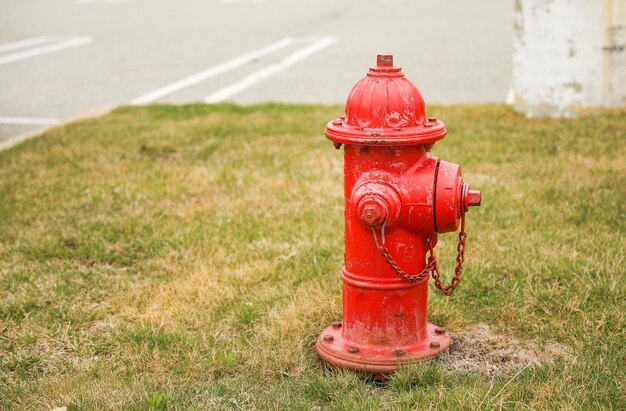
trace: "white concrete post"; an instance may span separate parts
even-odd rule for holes
[[[586,108],[599,107],[626,107],[626,0],[516,0],[512,87],[508,99],[517,111],[532,116],[569,117]]]

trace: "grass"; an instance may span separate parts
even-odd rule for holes
[[[340,272],[343,240],[342,157],[323,136],[324,122],[341,114],[342,107],[265,105],[247,107],[191,105],[121,108],[105,117],[69,125],[0,153],[0,408],[7,409],[156,409],[477,409],[626,409],[624,364],[625,330],[626,113],[591,114],[574,120],[526,119],[502,105],[433,107],[428,112],[446,121],[450,135],[434,147],[434,155],[462,165],[467,182],[483,191],[483,206],[469,212],[467,262],[463,282],[452,299],[445,299],[432,288],[429,318],[454,332],[480,323],[540,346],[555,342],[571,347],[574,358],[497,377],[451,372],[435,361],[404,369],[383,386],[370,383],[350,373],[324,370],[313,352],[317,333],[341,315]],[[455,235],[445,236],[439,255],[448,276],[453,266]]]

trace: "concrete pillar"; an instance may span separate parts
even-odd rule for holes
[[[626,0],[516,0],[512,87],[508,99],[517,111],[531,116],[569,117],[586,108],[601,107],[626,107]]]

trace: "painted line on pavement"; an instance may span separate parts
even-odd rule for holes
[[[277,51],[294,43],[297,39],[287,37],[256,50],[189,76],[148,93],[135,98],[130,101],[130,105],[141,105],[148,104],[179,91],[197,84],[208,79],[251,62],[256,59],[263,56]]]
[[[33,46],[46,43],[50,41],[50,36],[41,36],[37,37],[3,44],[0,45],[0,53],[9,51]]]
[[[91,43],[93,41],[92,37],[83,36],[85,37],[58,37],[50,36],[47,40],[52,41],[58,39],[65,39],[65,40],[33,48],[2,56],[0,56],[0,65],[6,64],[40,55],[54,52],[73,47],[75,47]]]
[[[284,70],[297,63],[309,56],[335,43],[338,38],[331,36],[323,37],[313,43],[290,54],[278,62],[261,69],[242,79],[208,96],[203,100],[207,103],[217,103],[235,95],[261,81]]]
[[[132,0],[75,0],[74,2],[77,4],[113,4],[124,3]]]
[[[23,125],[51,125],[60,123],[58,119],[48,118],[41,118],[19,117],[0,117],[0,124]]]
[[[221,3],[228,4],[255,4],[264,3],[268,1],[269,0],[220,0]]]

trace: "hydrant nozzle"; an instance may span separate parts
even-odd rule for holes
[[[467,210],[469,209],[469,206],[480,206],[481,204],[482,199],[481,192],[477,190],[468,190],[466,196],[466,203],[468,207]]]

